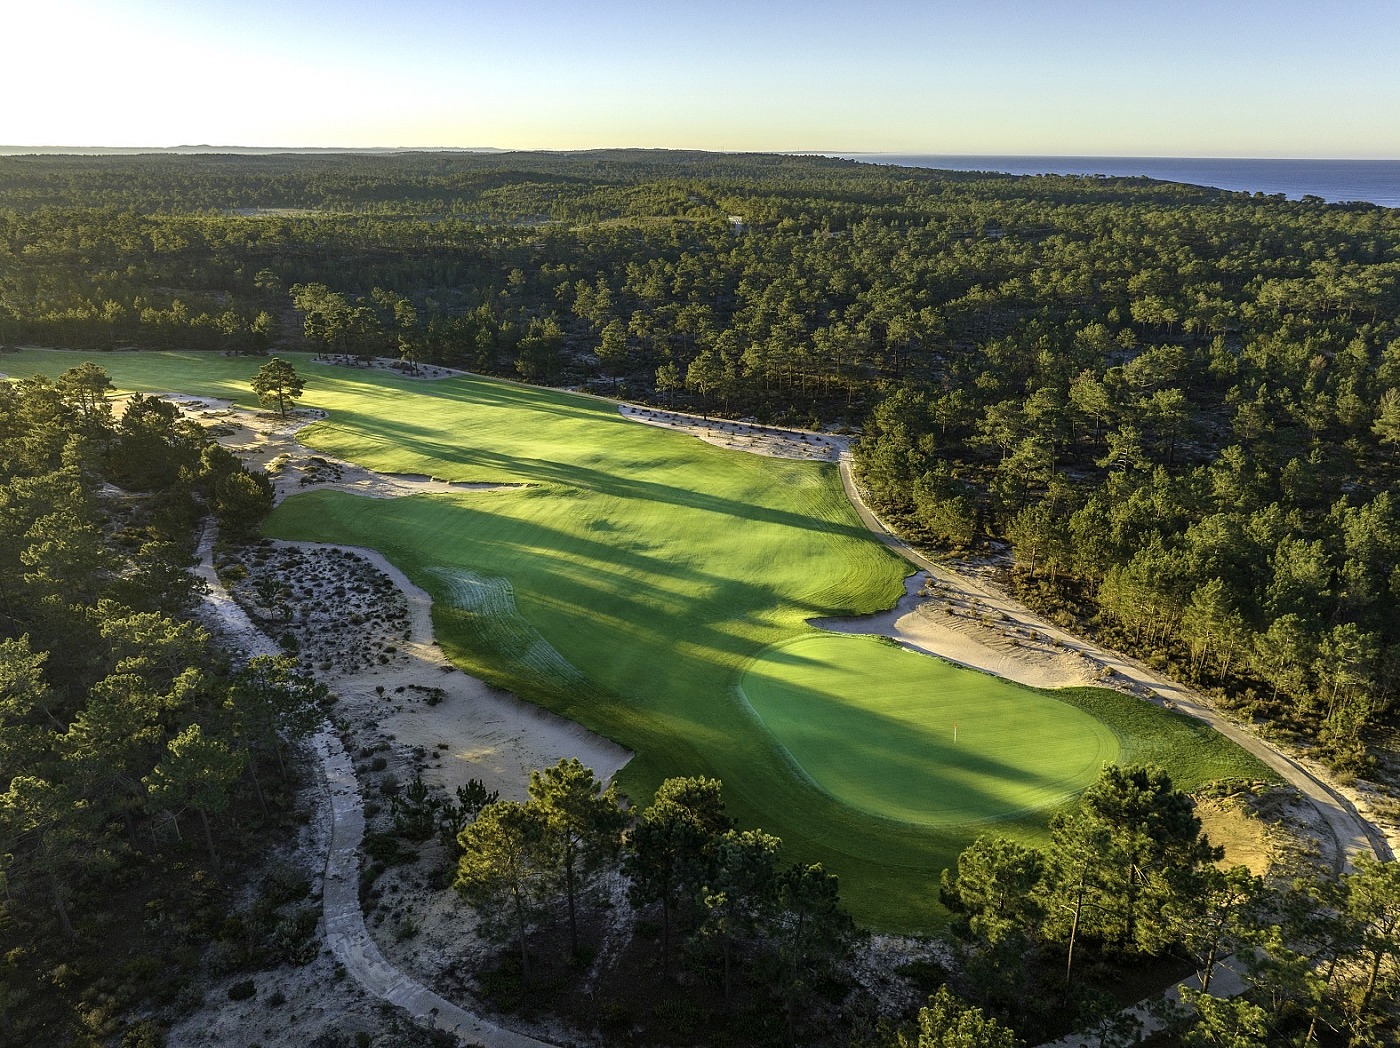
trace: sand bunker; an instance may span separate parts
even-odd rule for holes
[[[236,558],[246,576],[234,585],[239,600],[268,635],[286,638],[286,644],[341,698],[337,715],[347,718],[350,740],[361,749],[384,748],[401,779],[421,771],[425,781],[450,792],[474,777],[507,798],[523,799],[530,771],[576,756],[606,781],[632,756],[627,750],[571,722],[457,671],[433,641],[430,595],[374,550],[315,544],[270,542],[240,550]],[[269,469],[278,501],[300,491],[328,489],[381,498],[517,486],[451,483],[420,476],[376,473],[351,463],[313,453],[296,441],[296,432],[325,413],[301,410],[285,419],[271,413],[250,411],[210,398],[169,396],[188,415],[203,424],[248,466]],[[553,673],[578,673],[561,657],[533,649]]]
[[[689,434],[719,447],[772,457],[817,461],[837,461],[850,442],[846,438],[824,433],[764,426],[752,422],[711,420],[702,417],[623,404],[619,406],[619,413],[630,420]]]
[[[1004,623],[999,616],[981,606],[970,593],[945,586],[922,571],[906,579],[906,594],[892,610],[867,616],[810,620],[813,625],[833,632],[885,635],[912,649],[935,655],[969,668],[985,671],[1031,687],[1050,688],[1108,684],[1102,665],[1080,651],[1067,648],[1034,629]]]

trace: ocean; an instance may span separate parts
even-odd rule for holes
[[[864,162],[961,171],[992,171],[1013,174],[1098,174],[1116,176],[1146,176],[1151,178],[1236,191],[1282,194],[1293,200],[1310,193],[1330,202],[1363,201],[1390,208],[1400,208],[1400,159],[1233,159],[1225,158],[914,155],[875,153],[835,155]]]

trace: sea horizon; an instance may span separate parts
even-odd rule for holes
[[[791,156],[827,156],[867,163],[957,171],[1029,175],[1049,174],[1145,178],[1237,192],[1279,195],[1294,201],[1311,194],[1331,203],[1367,203],[1386,208],[1400,208],[1400,158],[1295,158],[1005,154],[929,154],[879,151],[851,152],[805,150],[776,152]],[[0,144],[0,156],[47,155],[220,154],[337,153],[381,154],[450,152],[459,153],[604,152],[648,147],[601,147],[586,149],[513,149],[487,146],[465,147],[357,147],[311,146],[292,147],[188,145],[159,147],[65,146],[20,146]],[[768,151],[683,150],[679,152],[759,153]]]
[[[1293,201],[1312,194],[1332,203],[1361,202],[1388,208],[1400,208],[1400,159],[1358,158],[1316,159],[1138,156],[974,154],[923,154],[872,152],[823,154],[869,163],[959,171],[980,171],[1018,175],[1052,174],[1121,177],[1140,177],[1238,192],[1280,194]]]

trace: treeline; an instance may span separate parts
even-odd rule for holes
[[[1390,712],[1400,674],[1400,620],[1392,611],[1400,590],[1400,508],[1395,451],[1400,435],[1400,343],[1337,324],[1351,340],[1313,333],[1296,343],[1279,334],[1247,342],[1234,351],[1222,336],[1200,346],[1160,345],[1120,353],[1107,368],[1048,355],[1044,372],[1007,400],[980,379],[942,391],[898,390],[876,408],[857,450],[858,469],[874,503],[916,537],[943,549],[967,550],[985,536],[1005,540],[1014,558],[1020,592],[1033,603],[1220,695],[1247,716],[1277,721],[1316,739],[1337,768],[1362,773],[1374,765],[1366,747]],[[1111,361],[1119,337],[1097,324],[1076,333]]]
[[[351,303],[353,322],[333,339],[343,352],[412,345],[428,360],[548,381],[583,382],[771,417],[858,420],[892,382],[975,389],[979,403],[1018,393],[1042,356],[1073,357],[1082,371],[1158,341],[1196,343],[1253,329],[1274,332],[1287,317],[1382,325],[1396,304],[1396,219],[1384,209],[1300,204],[1131,179],[1020,178],[885,168],[830,159],[622,153],[327,157],[0,158],[0,339],[102,347],[132,343],[258,352],[272,344],[327,343],[292,300],[292,288],[320,285]],[[416,315],[408,326],[374,304],[387,295],[408,301]],[[1104,339],[1075,339],[1096,321],[1110,328]]]
[[[961,962],[956,984],[991,1022],[1011,1027],[1035,1044],[1070,1019],[1108,1044],[1136,1044],[1140,1024],[1098,986],[1121,983],[1123,969],[1173,957],[1196,973],[1201,990],[1182,996],[1193,1011],[1164,1011],[1175,1044],[1240,1048],[1331,1043],[1356,1046],[1393,1043],[1397,1028],[1396,995],[1400,988],[1400,866],[1360,858],[1350,872],[1261,879],[1242,866],[1221,868],[1220,853],[1203,834],[1191,802],[1158,769],[1109,767],[1084,794],[1078,811],[1053,817],[1047,846],[1032,849],[1010,839],[982,836],[960,856],[956,871],[943,871],[940,895],[954,913]],[[1244,992],[1211,993],[1220,961],[1244,976]],[[971,1043],[933,1037],[919,1046]]]
[[[634,962],[621,964],[613,957],[603,967],[627,983],[594,987],[594,995],[608,1003],[588,1020],[615,1034],[646,1022],[661,1039],[692,1031],[699,1017],[753,1043],[829,1043],[835,1011],[828,993],[857,938],[852,921],[840,906],[837,878],[818,865],[781,863],[781,840],[758,830],[738,830],[727,814],[717,779],[677,778],[663,781],[650,805],[633,819],[620,808],[612,787],[605,788],[574,758],[532,775],[526,802],[501,801],[475,793],[477,804],[446,806],[444,826],[465,822],[451,843],[457,856],[454,887],[473,908],[487,930],[516,948],[507,983],[495,972],[498,1002],[520,1006],[534,994],[559,994],[560,953],[568,964],[592,961],[594,946],[581,935],[580,926],[597,924],[598,878],[621,872],[634,913],[637,941],[654,936],[657,943]],[[554,928],[552,965],[540,976],[540,939]],[[395,814],[401,831],[414,825],[405,805]],[[645,979],[644,1000],[637,1001],[638,979]],[[602,920],[619,921],[611,903]],[[681,970],[693,974],[681,984]]]
[[[104,1044],[121,1032],[132,1009],[165,1009],[180,1002],[230,911],[223,895],[229,860],[245,858],[249,835],[286,822],[290,797],[284,749],[320,721],[323,691],[297,673],[291,660],[260,659],[235,668],[189,615],[200,595],[190,567],[196,521],[212,512],[232,534],[247,533],[272,506],[267,477],[250,473],[167,401],[136,395],[115,416],[106,372],[87,363],[58,377],[0,383],[0,885],[0,1044]],[[267,926],[249,932],[256,945],[273,939],[276,906],[266,912]],[[160,1040],[153,1027],[132,1035]]]
[[[935,888],[953,914],[951,971],[920,961],[899,971],[935,993],[916,1016],[882,1018],[863,1008],[848,967],[861,940],[840,905],[838,881],[819,866],[781,863],[781,842],[759,830],[737,830],[725,812],[719,781],[701,778],[667,779],[646,809],[631,814],[575,759],[533,774],[526,802],[500,801],[473,783],[445,806],[420,785],[393,805],[395,830],[409,840],[425,840],[436,827],[456,858],[453,886],[508,952],[477,979],[497,1007],[530,1012],[552,1007],[610,1035],[645,1029],[647,1040],[668,1040],[702,1031],[748,1044],[837,1044],[874,1048],[1016,1048],[1082,1029],[1104,1044],[1137,1044],[1141,1022],[1123,1010],[1167,981],[1195,972],[1201,990],[1184,998],[1190,1009],[1162,1007],[1169,1044],[1255,1048],[1286,1044],[1343,1043],[1354,1046],[1391,1043],[1400,1019],[1400,866],[1362,859],[1340,878],[1302,864],[1261,877],[1242,866],[1224,867],[1189,798],[1158,768],[1107,766],[1074,810],[1053,816],[1043,848],[989,835],[977,838]],[[598,889],[620,873],[632,909],[631,945],[617,946],[618,898]],[[595,1011],[579,999],[578,980],[593,965],[602,975],[589,988],[605,1005]],[[1216,984],[1225,961],[1244,976],[1245,990]]]
[[[1392,702],[1400,621],[1386,612],[1400,590],[1395,512],[1400,416],[1400,212],[1366,205],[1328,205],[1128,179],[999,176],[881,167],[825,158],[622,152],[365,156],[0,158],[0,340],[107,348],[130,344],[259,353],[276,346],[436,363],[768,420],[864,425],[856,465],[875,505],[920,540],[957,550],[991,539],[1011,542],[1028,598],[1205,687],[1219,688],[1249,714],[1284,720],[1322,741],[1339,768],[1366,771],[1368,743]]]

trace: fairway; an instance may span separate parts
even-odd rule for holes
[[[1067,803],[1097,776],[1104,763],[1116,760],[1120,749],[1112,732],[1096,718],[1041,692],[868,637],[818,634],[768,648],[744,671],[740,686],[758,716],[812,781],[840,801],[877,816],[929,827],[956,827]]]
[[[1054,698],[975,674],[946,676],[949,666],[869,639],[819,635],[806,622],[811,617],[859,615],[890,607],[902,593],[907,566],[867,532],[843,493],[836,466],[732,453],[684,435],[626,421],[607,401],[475,377],[423,382],[289,355],[308,383],[301,407],[325,410],[328,418],[301,431],[306,445],[379,471],[527,485],[508,489],[376,500],[328,490],[300,493],[281,504],[264,525],[267,536],[375,547],[434,597],[434,630],[445,652],[463,670],[571,718],[636,752],[616,781],[634,803],[645,803],[665,776],[704,774],[721,778],[732,815],[782,838],[787,861],[821,862],[841,877],[843,899],[859,921],[884,930],[930,930],[946,919],[934,886],[984,820],[1030,844],[1044,839],[1046,818],[1112,758],[1160,762],[1186,790],[1223,775],[1270,777],[1260,764],[1200,723],[1103,689],[1079,689]],[[92,353],[123,389],[179,391],[257,405],[247,384],[260,362],[201,353]],[[77,354],[27,350],[0,358],[0,369],[15,376],[59,373],[86,358]],[[942,738],[957,711],[961,760],[952,760]]]

